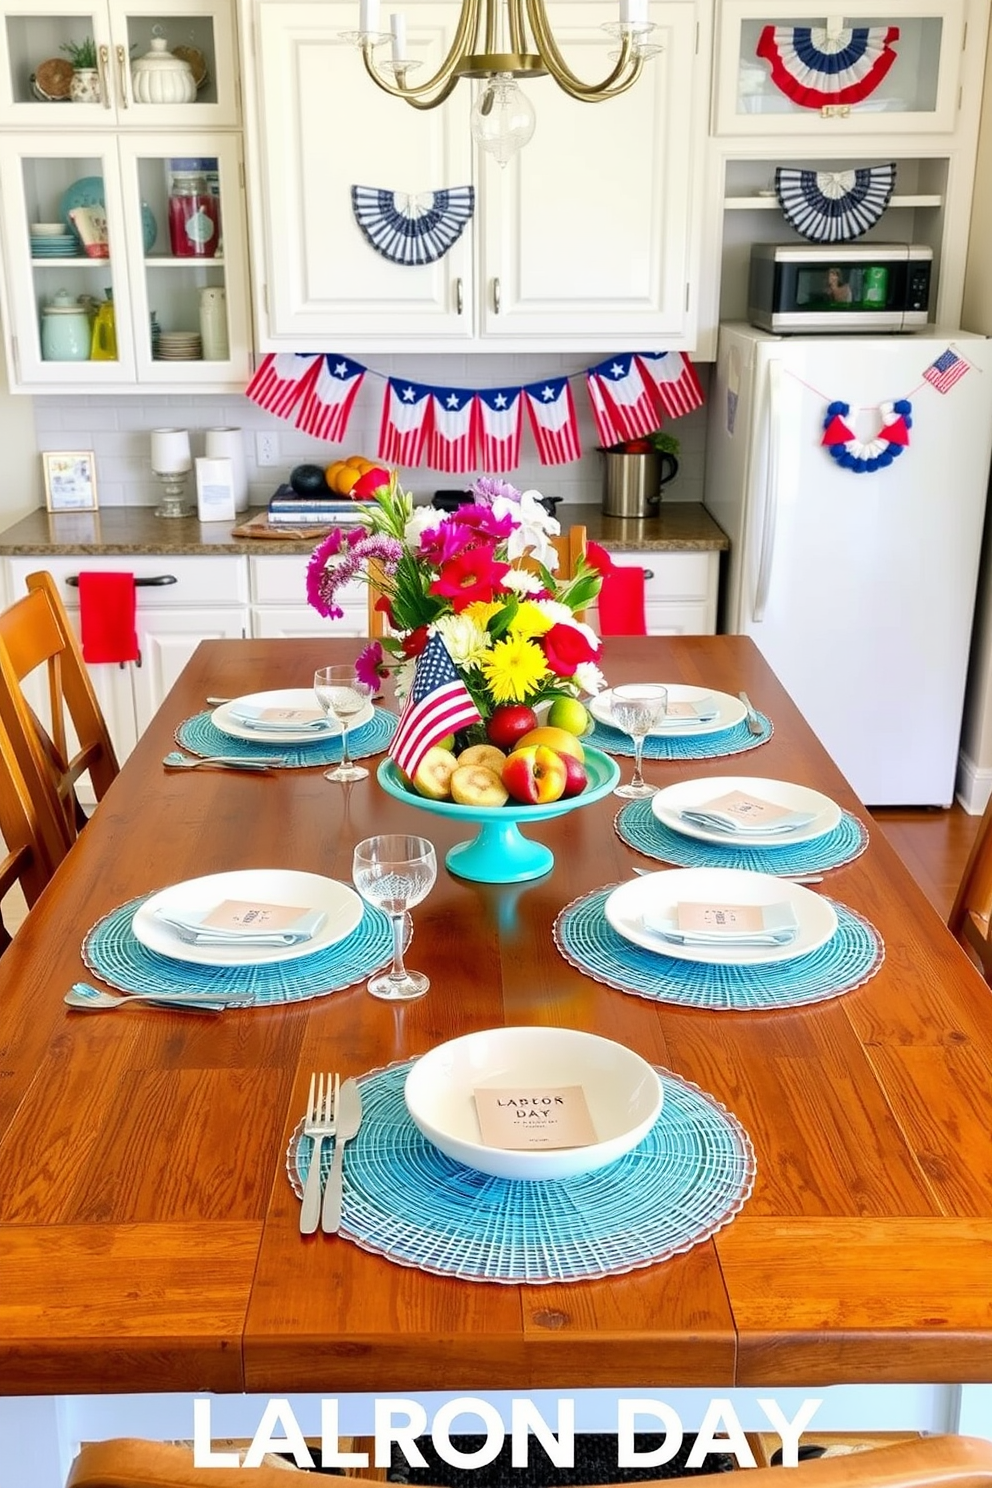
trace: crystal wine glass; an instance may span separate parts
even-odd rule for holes
[[[356,888],[365,901],[383,910],[390,918],[393,936],[393,957],[391,970],[374,975],[366,985],[372,995],[385,1000],[412,1000],[426,992],[430,984],[426,974],[406,970],[402,957],[406,912],[424,899],[434,885],[437,869],[435,849],[431,842],[421,837],[402,834],[386,834],[365,839],[354,848],[352,877]]]
[[[372,686],[359,678],[353,663],[320,668],[314,674],[314,691],[323,710],[329,717],[333,716],[341,724],[342,758],[338,765],[324,772],[326,779],[338,782],[347,782],[366,778],[369,772],[365,767],[351,761],[348,750],[348,722],[362,712],[372,695]]]
[[[630,799],[642,799],[655,793],[657,788],[645,782],[641,772],[644,739],[659,718],[664,716],[667,706],[667,687],[655,684],[631,684],[612,689],[610,700],[611,718],[618,728],[631,736],[634,747],[634,772],[630,782],[615,789],[613,794]]]

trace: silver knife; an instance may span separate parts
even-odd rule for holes
[[[355,1079],[351,1078],[341,1084],[332,1162],[324,1192],[321,1221],[322,1230],[328,1234],[337,1233],[340,1227],[343,1190],[343,1153],[345,1143],[357,1135],[362,1119],[362,1105],[361,1094]]]
[[[747,710],[747,727],[749,732],[754,735],[761,735],[764,731],[763,726],[757,713],[745,692],[742,691],[737,695]]]

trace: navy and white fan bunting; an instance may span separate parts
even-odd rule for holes
[[[823,27],[797,26],[776,26],[769,24],[762,29],[755,53],[768,63],[775,86],[793,102],[802,107],[818,109],[830,106],[851,105],[865,100],[876,90],[897,58],[893,45],[899,38],[899,28],[894,26],[850,27],[829,31]]]
[[[830,243],[851,241],[861,236],[879,220],[888,206],[895,186],[896,164],[890,164],[836,172],[780,167],[775,171],[775,189],[779,204],[788,222],[803,238],[818,243]]]
[[[405,266],[430,264],[442,257],[458,239],[474,212],[474,188],[470,185],[414,194],[357,185],[351,187],[352,204],[355,220],[369,244],[390,262]]]

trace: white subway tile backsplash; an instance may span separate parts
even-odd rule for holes
[[[340,446],[316,441],[242,397],[174,395],[38,397],[33,400],[38,450],[85,448],[95,451],[100,502],[106,507],[155,505],[161,488],[150,467],[150,429],[164,425],[190,429],[193,457],[204,453],[204,430],[218,425],[243,428],[251,504],[264,505],[279,481],[287,479],[294,465],[307,462],[323,464],[350,452],[375,456],[385,379],[392,374],[439,386],[482,387],[521,384],[546,377],[578,374],[595,359],[562,354],[517,355],[375,356],[354,405],[345,441]],[[546,467],[539,463],[525,416],[521,466],[506,476],[521,488],[534,488],[567,502],[598,503],[602,495],[602,462],[583,380],[578,375],[572,383],[584,456],[570,465]],[[681,443],[679,476],[665,491],[665,501],[701,501],[705,437],[705,408],[666,425]],[[472,475],[451,475],[422,468],[401,471],[403,483],[424,500],[436,489],[455,489],[468,484]],[[254,431],[271,429],[279,434],[280,465],[262,468],[256,465]],[[708,369],[697,367],[705,389]],[[190,500],[195,495],[190,476]]]

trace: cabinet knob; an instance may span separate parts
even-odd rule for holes
[[[493,308],[494,314],[499,315],[501,308],[501,284],[500,279],[497,275],[492,282],[492,290]]]
[[[109,49],[105,44],[101,44],[98,50],[98,64],[101,100],[105,109],[111,109],[111,102],[109,84]]]
[[[455,282],[456,304],[456,312],[459,316],[463,315],[464,305],[463,279],[458,277]]]
[[[126,51],[123,45],[117,45],[116,52],[118,66],[120,94],[122,106],[126,109],[129,105],[129,90],[128,59]]]

